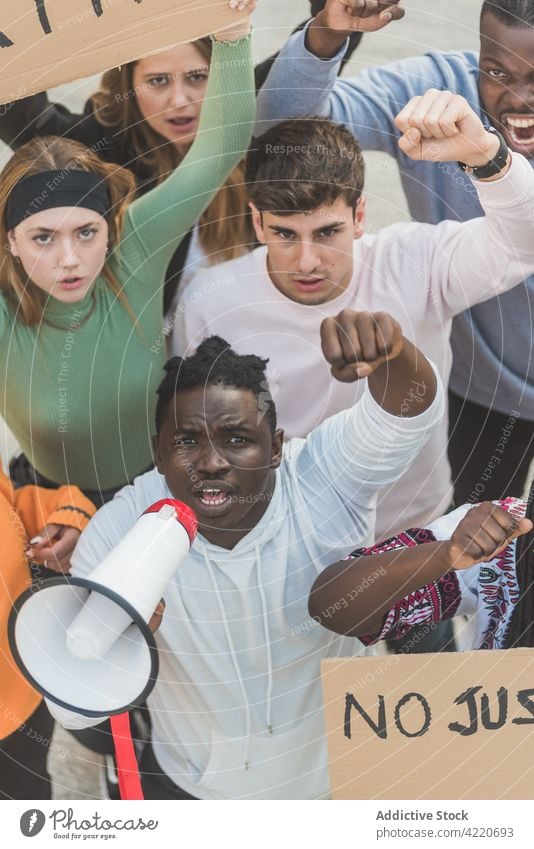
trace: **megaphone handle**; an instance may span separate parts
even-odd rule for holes
[[[131,732],[129,712],[110,716],[111,727],[116,757],[120,795],[122,800],[144,800],[139,771]]]

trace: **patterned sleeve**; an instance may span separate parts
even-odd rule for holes
[[[367,646],[387,638],[401,638],[412,628],[422,623],[436,623],[453,617],[457,612],[461,599],[461,590],[456,572],[452,571],[406,596],[395,603],[385,615],[383,626],[379,633],[358,638]],[[405,548],[436,541],[435,537],[431,530],[414,528],[403,532],[399,535],[368,548],[358,549],[351,553],[347,559],[351,559],[380,554],[393,550]]]

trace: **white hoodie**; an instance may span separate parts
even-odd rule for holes
[[[435,401],[427,411],[412,419],[391,416],[375,403],[367,389],[358,405],[325,421],[307,440],[295,439],[286,444],[271,502],[258,525],[230,551],[214,545],[199,535],[165,595],[166,610],[156,638],[160,657],[160,675],[148,702],[152,720],[154,754],[163,771],[186,792],[203,799],[307,799],[328,797],[329,789],[320,686],[320,660],[325,657],[351,656],[361,651],[359,640],[338,638],[309,619],[306,605],[313,580],[326,566],[373,540],[376,493],[406,469],[445,410],[441,384]],[[73,558],[73,575],[87,576],[152,502],[171,495],[164,478],[154,470],[141,476],[99,511],[81,538]],[[99,722],[48,704],[53,714],[68,728],[86,727]]]

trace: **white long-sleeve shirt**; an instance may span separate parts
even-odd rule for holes
[[[354,655],[362,649],[359,641],[338,638],[309,619],[306,602],[314,579],[331,562],[372,541],[376,493],[402,473],[444,413],[443,389],[438,379],[438,395],[428,410],[413,418],[394,417],[380,408],[367,390],[360,403],[325,422],[305,440],[296,439],[286,444],[272,499],[260,522],[231,550],[223,549],[198,536],[165,594],[166,606],[162,624],[155,636],[160,655],[160,674],[148,702],[152,720],[154,754],[163,771],[179,786],[198,798],[320,798],[328,795],[329,787],[321,703],[320,660],[324,657]],[[127,532],[150,504],[170,495],[164,478],[155,469],[136,479],[99,512],[83,534],[74,553],[72,575],[86,577]],[[53,715],[68,728],[83,728],[98,722],[48,703]]]
[[[388,153],[397,163],[401,182],[412,218],[417,221],[435,224],[446,219],[465,221],[481,215],[482,211],[476,192],[472,192],[468,178],[454,162],[443,166],[409,159],[398,146],[399,131],[395,124],[396,116],[412,97],[422,95],[430,88],[461,94],[485,124],[493,123],[481,102],[479,88],[479,54],[473,51],[432,51],[359,71],[355,76],[339,78],[339,68],[346,49],[346,43],[332,59],[319,59],[306,48],[307,29],[290,37],[283,47],[258,95],[256,136],[278,121],[319,115],[346,126],[355,134],[363,150],[376,150]],[[509,416],[514,409],[525,420],[534,422],[534,360],[531,355],[532,317],[534,310],[534,275],[530,276],[512,291],[479,304],[455,317],[451,332],[453,359],[450,387],[457,396]],[[532,169],[534,159],[528,159]]]
[[[352,405],[362,390],[362,383],[342,384],[333,379],[320,348],[320,323],[344,309],[390,312],[401,324],[404,334],[437,365],[444,383],[448,382],[451,366],[450,332],[453,317],[471,306],[512,288],[534,272],[534,244],[532,219],[534,208],[534,173],[523,157],[514,153],[510,169],[502,179],[489,183],[466,183],[478,196],[487,216],[462,223],[449,221],[434,225],[414,223],[394,225],[354,242],[354,273],[346,291],[324,305],[308,306],[294,303],[275,288],[268,273],[266,248],[197,274],[186,289],[176,315],[172,352],[189,355],[207,335],[219,334],[241,353],[252,353],[269,358],[268,376],[280,423],[288,437],[304,436],[329,416]],[[447,456],[447,423],[445,419],[401,480],[382,492],[378,506],[376,536],[378,540],[411,526],[424,526],[447,510],[451,498],[450,471]],[[435,169],[449,167],[449,163],[437,163]]]

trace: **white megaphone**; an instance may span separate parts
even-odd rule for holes
[[[194,512],[182,502],[165,498],[149,507],[120,542],[91,573],[88,578],[58,577],[29,588],[15,601],[8,623],[9,644],[15,661],[26,678],[43,695],[60,706],[87,716],[105,716],[121,713],[135,705],[142,704],[155,685],[159,667],[158,655],[154,638],[148,624],[158,603],[193,542],[198,525]]]

